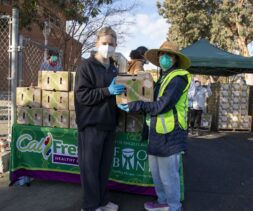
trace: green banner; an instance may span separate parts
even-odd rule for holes
[[[44,174],[44,178],[49,178],[52,173],[62,173],[66,175],[73,175],[78,179],[79,174],[77,140],[77,130],[73,129],[67,129],[43,127],[36,126],[20,125],[13,125],[11,160],[11,176],[20,171],[31,171],[40,174]],[[153,183],[148,163],[147,146],[147,142],[141,142],[141,133],[117,133],[110,179],[112,182],[116,182],[120,184],[140,186],[144,188],[153,187]],[[182,167],[181,169],[181,186],[182,200],[183,198],[183,178]]]
[[[70,173],[79,174],[79,170],[77,156],[77,130],[73,129],[65,129],[42,127],[37,126],[15,125],[13,128],[12,148],[11,171],[14,171],[18,169],[41,170],[56,171]]]
[[[65,129],[20,125],[14,125],[13,130],[12,155],[11,172],[20,169],[54,171],[69,173],[79,174],[77,147],[77,130],[73,129]],[[127,184],[136,184],[146,186],[153,186],[152,180],[148,165],[148,156],[146,150],[147,146],[147,142],[140,142],[140,133],[117,133],[116,144],[114,150],[114,154],[112,166],[113,166],[110,177],[112,181],[115,181]]]
[[[111,180],[123,183],[133,185],[131,184],[136,184],[144,186],[153,186],[153,183],[148,164],[147,146],[147,142],[140,142],[141,138],[141,133],[118,133],[116,140],[116,145],[114,149],[114,153],[113,166],[111,173]]]

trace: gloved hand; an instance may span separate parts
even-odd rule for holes
[[[128,104],[120,104],[116,105],[119,106],[117,107],[124,111],[127,112],[129,112],[129,108]]]
[[[123,85],[119,84],[115,84],[115,78],[114,78],[111,83],[109,87],[108,88],[109,91],[111,95],[119,95],[123,93],[125,88]]]

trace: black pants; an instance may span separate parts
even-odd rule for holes
[[[109,202],[108,195],[107,184],[112,162],[115,136],[115,131],[106,131],[100,130],[95,127],[87,127],[84,131],[78,132],[78,157],[79,161],[80,171],[82,190],[82,206],[85,211],[92,211],[96,210],[99,206],[105,206]]]
[[[191,109],[190,112],[190,125],[191,129],[193,129],[195,125],[198,130],[201,124],[201,120],[202,112],[204,111],[200,110]]]

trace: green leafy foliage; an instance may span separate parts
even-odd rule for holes
[[[80,24],[88,22],[90,17],[93,18],[100,14],[100,6],[104,4],[111,4],[113,0],[56,0],[52,0],[48,1],[43,1],[50,5],[60,11],[64,17],[68,20],[75,20]],[[41,1],[37,0],[13,0],[13,6],[20,8],[20,27],[29,29],[32,23],[36,23],[40,26],[43,26],[42,22],[44,22],[45,18],[39,11],[41,7]]]
[[[249,54],[247,46],[253,39],[253,3],[249,0],[165,0],[162,2],[158,1],[157,4],[159,14],[164,17],[171,26],[168,32],[168,37],[169,39],[177,42],[181,48],[183,48],[202,38],[206,38],[220,47],[224,49],[232,52],[236,50],[240,52],[241,55],[248,56]]]

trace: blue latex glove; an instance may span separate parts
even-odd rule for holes
[[[119,106],[117,107],[124,111],[127,112],[129,112],[129,108],[128,104],[120,104],[116,105]]]
[[[123,93],[125,88],[124,86],[119,84],[115,84],[115,78],[114,78],[111,83],[109,87],[108,88],[109,91],[111,95],[119,95]]]

